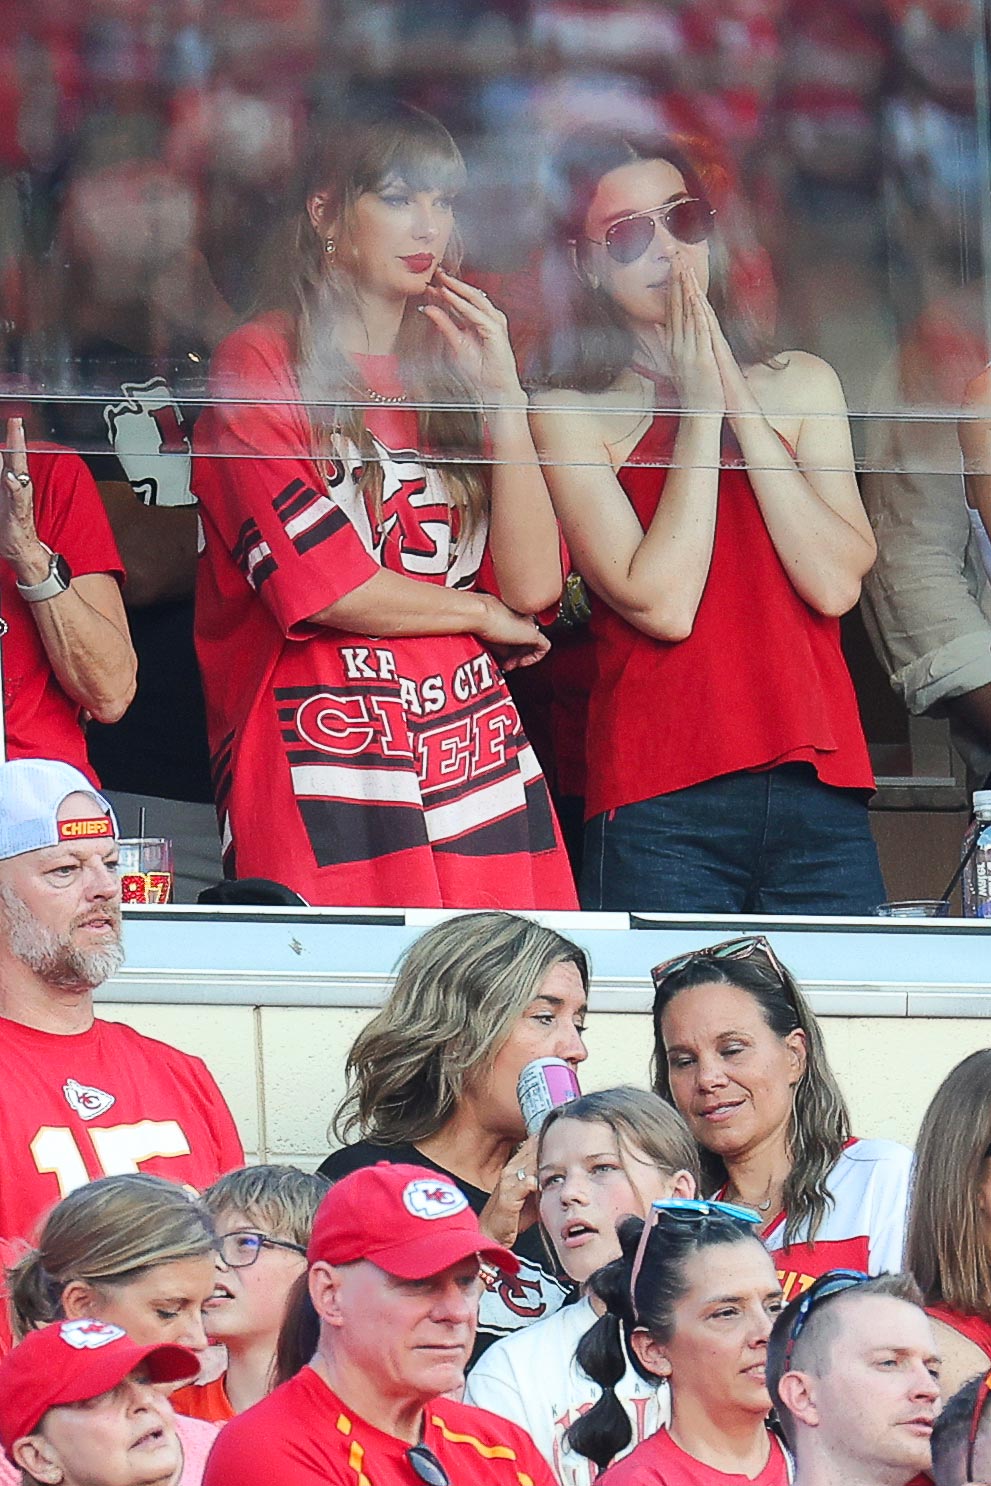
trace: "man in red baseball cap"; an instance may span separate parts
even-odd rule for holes
[[[422,1167],[382,1163],[350,1173],[331,1189],[318,1209],[308,1250],[309,1293],[320,1322],[317,1351],[307,1367],[223,1428],[209,1459],[203,1486],[314,1486],[318,1483],[370,1486],[554,1486],[549,1468],[526,1433],[507,1421],[444,1396],[460,1390],[474,1337],[483,1263],[516,1274],[516,1256],[484,1235],[464,1195],[451,1179]]]
[[[178,1486],[184,1461],[169,1402],[154,1385],[187,1379],[197,1372],[200,1360],[188,1349],[173,1345],[137,1346],[120,1327],[89,1319],[57,1322],[31,1333],[0,1362],[0,1441],[9,1461],[31,1481],[60,1486]]]

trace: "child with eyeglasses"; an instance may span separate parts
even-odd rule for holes
[[[624,1349],[644,1377],[668,1380],[671,1398],[671,1420],[606,1472],[607,1486],[718,1486],[744,1478],[758,1486],[787,1486],[790,1467],[781,1441],[766,1428],[770,1401],[765,1382],[767,1340],[783,1300],[772,1261],[755,1234],[757,1215],[733,1204],[670,1199],[654,1203],[646,1222],[629,1218],[618,1230],[623,1254],[592,1277],[591,1286],[606,1311],[578,1347],[577,1362],[602,1388],[602,1399],[569,1430],[570,1445],[604,1468],[629,1441],[631,1426],[614,1399],[613,1380],[621,1374]]]
[[[259,1165],[231,1171],[212,1185],[202,1199],[213,1218],[218,1239],[214,1289],[203,1308],[204,1327],[210,1339],[226,1347],[226,1370],[205,1382],[195,1382],[177,1391],[170,1400],[177,1412],[221,1424],[265,1397],[273,1388],[276,1348],[294,1281],[306,1271],[306,1247],[316,1211],[329,1186],[325,1179],[290,1166]]]
[[[865,808],[874,784],[854,691],[840,648],[839,616],[854,606],[877,549],[858,493],[844,395],[833,369],[805,351],[776,354],[739,287],[723,230],[740,218],[722,171],[696,141],[587,134],[568,142],[555,162],[564,252],[570,254],[574,297],[550,338],[545,379],[533,416],[536,441],[574,566],[593,593],[590,631],[596,660],[589,708],[585,844],[581,893],[583,908],[699,912],[870,913],[884,888]]]

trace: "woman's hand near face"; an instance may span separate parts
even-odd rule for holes
[[[521,1232],[525,1231],[535,1223],[538,1217],[536,1164],[537,1135],[526,1139],[517,1149],[501,1173],[498,1183],[479,1215],[479,1226],[486,1235],[510,1248]]]
[[[421,306],[422,313],[429,318],[448,343],[455,360],[464,374],[478,389],[484,401],[503,406],[526,407],[527,399],[521,386],[505,314],[492,304],[484,292],[439,269],[427,291],[431,302]]]
[[[724,384],[716,351],[713,329],[715,318],[690,263],[677,253],[672,260],[668,318],[663,327],[665,349],[670,359],[672,375],[684,413],[723,411],[726,405]]]

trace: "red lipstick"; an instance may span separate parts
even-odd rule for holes
[[[434,256],[429,253],[421,253],[402,257],[402,260],[409,270],[416,274],[426,273],[434,266]]]

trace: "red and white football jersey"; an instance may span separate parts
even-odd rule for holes
[[[774,1258],[786,1302],[806,1289],[818,1276],[837,1268],[860,1270],[873,1275],[901,1270],[913,1152],[893,1141],[853,1139],[846,1145],[826,1182],[833,1201],[812,1243],[802,1233],[785,1249],[784,1244],[785,1215],[782,1211],[767,1227],[761,1237]]]
[[[0,1018],[0,1252],[8,1264],[25,1242],[35,1240],[40,1219],[65,1195],[99,1176],[141,1171],[203,1189],[223,1173],[243,1164],[243,1152],[231,1113],[204,1062],[119,1023],[97,1020],[86,1032],[68,1036],[49,1033]]]
[[[417,448],[418,422],[412,408],[382,405],[368,410],[369,452],[338,441],[330,457],[319,462],[290,361],[284,320],[268,315],[231,335],[214,357],[211,385],[216,396],[241,399],[211,405],[197,424],[194,475],[204,534],[197,584],[196,640],[206,699],[214,782],[228,876],[264,876],[285,883],[314,904],[529,908],[577,907],[577,899],[544,779],[496,660],[469,634],[381,637],[337,631],[309,620],[386,569],[434,586],[471,590],[485,566],[485,522],[467,534],[444,483]],[[382,511],[374,511],[360,487],[365,457],[380,462],[383,474]],[[360,357],[370,385],[397,386],[394,357]]]

